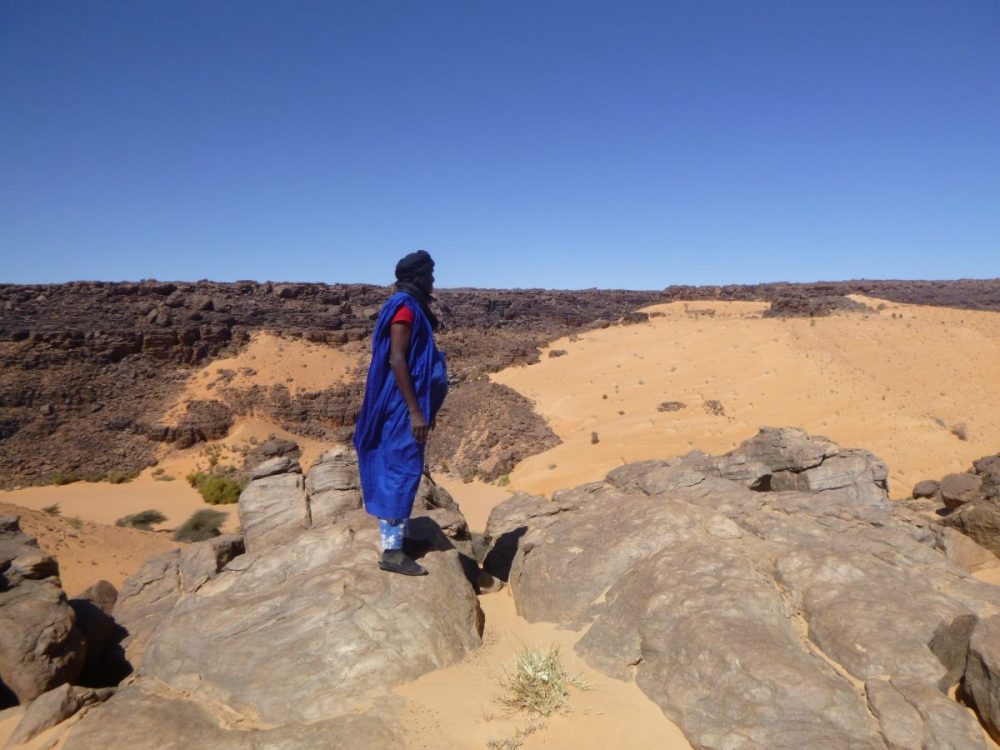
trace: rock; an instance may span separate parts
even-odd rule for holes
[[[292,472],[297,473],[301,473],[301,467],[289,457],[283,456],[278,456],[265,461],[254,468],[251,473],[251,479],[261,479],[265,477]]]
[[[181,590],[185,593],[193,593],[214,577],[232,560],[245,552],[243,536],[236,534],[228,534],[186,547],[181,552],[178,563]]]
[[[4,622],[0,630],[0,708],[5,702],[2,689],[5,685],[17,702],[26,703],[60,684],[75,680],[83,670],[85,655],[82,633],[75,627],[75,616],[58,581],[58,566],[52,558],[40,550],[36,541],[22,532],[17,517],[0,517],[0,621]]]
[[[912,498],[933,498],[939,491],[940,487],[940,483],[934,480],[924,480],[919,482],[913,487],[912,494]]]
[[[84,638],[86,645],[86,657],[82,680],[89,683],[101,681],[101,673],[102,657],[114,640],[116,627],[112,614],[118,593],[114,586],[106,580],[100,580],[68,602],[75,613],[76,623]]]
[[[678,401],[664,401],[657,406],[657,412],[674,412],[686,408],[686,404]]]
[[[1000,556],[1000,503],[984,499],[963,504],[944,518],[942,522],[945,526],[953,528],[964,534],[993,554]]]
[[[75,687],[68,684],[62,684],[33,700],[10,736],[5,747],[10,747],[27,742],[45,730],[54,726],[75,714],[82,708],[108,699],[114,693],[113,688],[98,689]]]
[[[936,525],[934,529],[936,540],[935,546],[942,551],[946,559],[958,568],[970,574],[983,570],[1000,567],[1000,559],[994,554],[954,528]]]
[[[868,703],[879,722],[884,739],[891,750],[922,750],[926,748],[947,748],[977,750],[987,750],[987,745],[978,722],[962,707],[942,693],[926,683],[914,678],[897,678],[890,681],[873,679],[866,682],[865,687]]]
[[[994,737],[1000,736],[1000,615],[993,615],[980,621],[973,630],[968,651],[968,660],[963,682],[964,693],[970,698],[984,724]]]
[[[138,667],[142,662],[149,640],[156,628],[177,602],[181,592],[180,576],[178,569],[180,550],[172,550],[147,560],[138,571],[124,582],[113,611],[114,620],[122,627],[127,634],[121,644],[127,664],[124,671]]]
[[[561,349],[551,349],[548,353],[548,358],[556,358],[565,356],[568,354],[567,350]]]
[[[304,725],[295,725],[264,729],[234,725],[233,712],[217,706],[183,698],[168,690],[161,689],[147,681],[123,689],[104,705],[90,711],[71,729],[63,750],[108,750],[120,748],[131,750],[164,750],[164,738],[169,738],[170,746],[192,750],[312,750],[316,748],[341,748],[348,750],[399,746],[403,738],[395,731],[391,721],[375,716],[346,716]]]
[[[621,679],[631,679],[680,726],[694,747],[840,748],[927,747],[982,747],[976,724],[947,694],[966,674],[973,626],[1000,606],[1000,592],[964,575],[944,558],[928,520],[888,502],[885,465],[869,452],[844,449],[798,430],[765,430],[724,457],[698,454],[619,467],[605,480],[555,494],[552,501],[517,497],[495,508],[489,527],[496,548],[506,534],[518,534],[508,580],[519,613],[530,621],[544,620],[586,630],[575,649],[593,666]],[[851,680],[867,681],[869,693],[859,696]],[[906,628],[886,628],[886,622],[906,623]]]
[[[260,449],[263,455],[267,457],[288,456],[299,453],[299,448],[298,443],[292,440],[277,438],[271,438],[261,444]]]
[[[982,484],[982,479],[974,474],[964,473],[954,473],[945,476],[940,482],[940,493],[946,507],[950,510],[954,510],[960,506],[979,498],[979,494]]]
[[[311,523],[315,526],[330,522],[348,512],[362,507],[362,499],[357,457],[352,449],[344,447],[326,452],[309,471],[305,485],[308,498]]]
[[[253,480],[241,493],[238,504],[238,512],[247,551],[270,545],[298,533],[310,524],[308,506],[303,477],[297,474],[282,474]]]
[[[314,722],[365,708],[390,685],[457,660],[479,643],[480,609],[455,549],[426,553],[420,561],[431,573],[417,580],[386,574],[377,567],[378,548],[376,523],[362,511],[356,511],[338,522],[305,531],[231,561],[227,570],[193,594],[184,596],[159,626],[148,648],[142,673],[204,701],[221,701],[273,723]]]
[[[184,594],[195,592],[244,551],[242,536],[236,535],[223,535],[206,541],[191,544],[180,550],[174,550],[149,559],[136,573],[125,581],[113,611],[114,620],[127,632],[121,645],[128,667],[136,668],[143,662],[148,643],[156,629]]]

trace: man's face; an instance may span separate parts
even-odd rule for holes
[[[433,286],[435,279],[433,271],[430,271],[416,278],[415,282],[419,288],[421,288],[426,294],[431,294],[433,290]]]

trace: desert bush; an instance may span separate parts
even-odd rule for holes
[[[115,525],[121,527],[134,528],[142,530],[151,531],[153,525],[162,523],[167,520],[165,515],[157,510],[145,510],[138,513],[125,516],[116,520]]]
[[[959,423],[950,427],[950,432],[961,441],[968,441],[968,429],[966,423]]]
[[[201,495],[206,502],[213,505],[222,504],[232,504],[237,502],[243,485],[230,477],[220,474],[210,474],[203,472],[195,472],[187,476],[189,482]]]
[[[152,473],[153,477],[157,477],[164,474],[166,470],[162,467],[157,467],[159,468],[154,469]]]
[[[67,517],[66,522],[73,528],[77,530],[81,530],[83,523],[81,519],[77,517]]]
[[[42,507],[41,510],[45,513],[51,515],[59,515],[61,511],[59,503],[55,503],[50,505]]]
[[[49,483],[57,486],[61,486],[73,483],[79,481],[78,477],[72,474],[60,471],[56,471],[49,477]]]
[[[166,482],[175,481],[175,476],[165,474],[161,474],[154,477],[155,481],[162,481]]]
[[[510,479],[509,474],[502,474],[496,481],[497,486],[506,486],[510,484]]]
[[[226,514],[212,509],[202,509],[197,511],[180,526],[174,533],[173,538],[178,541],[195,542],[207,540],[220,535],[220,529],[226,518]]]
[[[577,675],[569,674],[563,666],[557,646],[550,646],[547,651],[526,649],[516,656],[514,670],[505,675],[502,684],[507,693],[501,700],[504,704],[513,709],[546,716],[564,709],[570,686],[586,691],[588,685]]]
[[[130,482],[137,477],[137,473],[115,470],[107,472],[103,479],[112,484],[120,484]]]

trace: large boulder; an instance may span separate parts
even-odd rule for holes
[[[21,531],[18,517],[2,517],[0,521],[0,620],[3,624],[0,628],[0,706],[29,702],[52,688],[77,679],[83,669],[85,658],[85,644],[81,633],[75,625],[75,616],[60,585],[58,565],[54,558],[42,551],[35,540]]]
[[[296,473],[272,475],[253,481],[240,498],[241,519],[266,507],[247,528],[247,551],[229,559],[206,546],[224,537],[151,562],[135,583],[127,582],[122,592],[136,590],[132,607],[141,614],[139,588],[151,592],[144,611],[145,653],[136,681],[86,717],[73,730],[66,748],[156,747],[155,738],[170,736],[177,744],[192,748],[287,748],[388,746],[399,741],[392,718],[385,712],[387,687],[456,661],[481,644],[483,617],[469,574],[469,560],[460,549],[465,522],[455,501],[426,477],[418,493],[413,526],[426,543],[421,560],[430,575],[414,578],[390,574],[378,569],[379,545],[377,523],[352,501],[340,501],[357,487],[357,463],[351,451],[326,454],[304,479]]]
[[[490,522],[495,547],[517,535],[508,579],[518,611],[528,619],[573,624],[586,630],[576,649],[589,663],[621,679],[632,679],[678,724],[696,748],[783,748],[986,747],[978,722],[947,695],[966,675],[971,634],[977,623],[1000,606],[999,591],[970,577],[947,561],[927,519],[888,503],[885,465],[869,452],[844,449],[798,430],[765,430],[729,454],[716,458],[700,454],[623,466],[603,481],[556,494],[551,502],[520,496],[497,508]]]

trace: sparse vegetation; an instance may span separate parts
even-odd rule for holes
[[[496,482],[497,486],[506,486],[510,484],[510,478],[509,474],[504,474],[499,477]]]
[[[155,481],[163,481],[167,482],[171,481],[175,481],[175,477],[171,475],[163,474],[154,477]]]
[[[213,474],[199,471],[188,474],[186,478],[190,485],[196,489],[207,503],[214,505],[236,503],[243,488],[243,484],[224,474]]]
[[[950,427],[950,432],[961,441],[968,441],[968,429],[966,423],[958,423]]]
[[[173,538],[178,541],[193,542],[204,541],[220,535],[220,529],[226,518],[226,514],[212,509],[202,509],[197,511],[174,532]]]
[[[121,484],[130,482],[137,477],[137,473],[115,470],[107,472],[103,479],[112,484]]]
[[[591,444],[597,444],[600,442],[598,433],[596,431],[592,431],[590,440]]]
[[[65,520],[71,527],[77,530],[81,530],[83,523],[81,519],[77,517],[67,517]]]
[[[162,523],[167,520],[166,516],[157,510],[145,510],[138,513],[125,516],[116,520],[115,525],[121,527],[133,528],[148,531],[153,531],[153,525]]]
[[[159,468],[154,469],[152,473],[153,477],[158,477],[164,474],[166,470],[162,467],[157,467]]]
[[[584,691],[589,687],[579,676],[568,673],[563,666],[557,646],[550,646],[546,651],[526,649],[516,656],[513,671],[505,675],[502,684],[507,693],[500,701],[515,711],[524,711],[543,716],[547,716],[564,709],[570,686]]]
[[[56,470],[49,478],[49,483],[57,486],[61,486],[73,483],[79,481],[79,478],[75,475]]]
[[[41,510],[45,513],[51,515],[60,515],[61,512],[59,503],[55,503],[50,505],[42,507]]]

